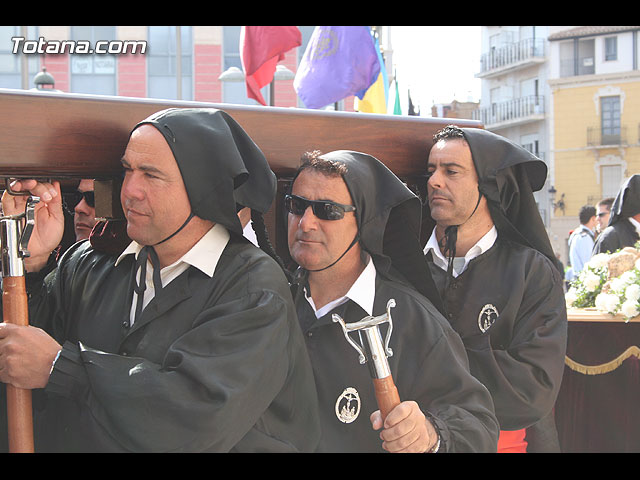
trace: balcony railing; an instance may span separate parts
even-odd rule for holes
[[[489,107],[477,109],[473,113],[473,119],[481,121],[486,126],[501,123],[522,121],[544,113],[544,97],[539,95],[532,95],[493,104]]]
[[[609,146],[626,145],[627,143],[626,127],[624,126],[612,129],[602,129],[602,127],[587,127],[587,146]]]
[[[544,58],[544,40],[541,38],[531,38],[512,43],[496,49],[492,49],[490,52],[486,53],[481,56],[481,74],[497,69],[513,65],[534,58]]]

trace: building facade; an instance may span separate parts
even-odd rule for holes
[[[548,163],[549,144],[546,127],[548,119],[549,92],[547,84],[548,54],[548,26],[482,26],[480,70],[475,76],[481,79],[481,98],[479,108],[474,113],[473,118],[481,121],[486,129],[503,136],[522,146],[543,160]],[[548,192],[550,185],[546,185],[541,191],[535,193],[540,213],[546,226],[550,226],[550,202]]]
[[[480,103],[471,101],[463,102],[455,100],[448,104],[434,104],[431,109],[431,117],[447,118],[451,118],[474,119],[474,111],[478,110],[479,104]]]
[[[43,67],[55,78],[55,88],[64,92],[224,103],[258,105],[256,101],[247,97],[244,81],[221,81],[219,76],[231,67],[241,68],[239,44],[241,26],[0,26],[0,88],[34,89],[33,78]],[[109,48],[116,53],[118,42],[147,42],[146,52],[103,54],[71,53],[71,45],[87,42],[94,46],[99,41],[111,42]],[[297,96],[291,79],[275,81],[274,99],[268,86],[263,89],[263,95],[268,104],[273,100],[274,105],[284,107],[303,107]],[[314,26],[300,26],[302,45],[286,53],[284,60],[280,63],[295,73],[313,30]],[[42,38],[40,49],[52,51],[55,43],[64,42],[65,48],[56,53],[20,53],[26,44],[33,47]],[[339,109],[353,111],[353,97],[340,102]],[[24,38],[22,44],[11,39]],[[13,51],[18,43],[19,53]]]
[[[640,84],[638,27],[608,26],[604,27],[540,26],[485,26],[482,30],[482,53],[478,77],[482,79],[482,100],[474,118],[483,122],[485,128],[506,137],[528,149],[547,163],[549,173],[545,187],[535,194],[539,209],[556,252],[566,265],[568,258],[568,238],[571,231],[579,225],[578,214],[580,207],[587,204],[594,205],[603,198],[614,196],[623,180],[640,170]]]
[[[557,252],[566,253],[569,232],[579,224],[578,213],[581,206],[588,204],[595,206],[602,198],[614,197],[625,179],[640,171],[640,72],[639,68],[640,26],[585,26],[557,29],[549,34],[549,67],[548,80],[551,96],[549,131],[550,143],[550,179],[556,191],[556,203],[551,222],[551,239]]]

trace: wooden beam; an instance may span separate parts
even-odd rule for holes
[[[370,114],[285,108],[115,97],[0,89],[0,177],[45,176],[87,178],[107,177],[119,174],[121,157],[133,126],[151,114],[166,108],[210,107],[224,110],[239,122],[264,153],[277,176],[286,176],[297,168],[301,154],[309,150],[329,151],[343,149],[362,151],[378,158],[400,177],[422,174],[432,142],[432,135],[440,128],[454,120],[459,126],[482,127],[479,122],[468,120]]]
[[[131,129],[139,122],[155,112],[168,108],[218,108],[230,114],[247,132],[264,153],[272,169],[278,177],[278,197],[265,217],[265,222],[279,254],[286,260],[288,256],[282,199],[287,183],[299,165],[302,154],[317,149],[324,153],[341,149],[360,151],[374,156],[410,185],[412,178],[422,179],[434,133],[447,124],[454,123],[462,127],[482,128],[482,123],[470,120],[389,115],[180,101],[0,89],[0,178],[47,178],[62,179],[72,189],[80,178],[91,178],[104,181],[97,190],[96,216],[115,219],[120,212],[116,178],[121,174],[120,160],[125,149]]]

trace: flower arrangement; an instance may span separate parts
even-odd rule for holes
[[[604,253],[597,254],[592,257],[580,273],[577,279],[572,282],[565,296],[567,307],[580,308],[586,308],[593,307],[602,312],[614,315],[620,314],[624,317],[626,322],[640,314],[640,243],[633,247],[626,247],[612,254]]]

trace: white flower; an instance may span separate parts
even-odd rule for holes
[[[637,301],[633,301],[627,300],[621,306],[621,313],[627,318],[632,318],[640,314],[638,307]]]
[[[621,277],[617,277],[613,279],[612,278],[610,285],[612,291],[619,292],[624,290],[626,286],[624,281]]]
[[[629,285],[635,281],[636,274],[635,270],[629,270],[625,272],[619,277],[624,284]]]
[[[576,300],[578,296],[576,291],[574,288],[570,288],[565,295],[565,300],[567,307],[571,307]]]
[[[610,255],[605,253],[600,253],[595,255],[587,262],[586,267],[590,267],[596,269],[606,267],[610,258]]]
[[[628,302],[629,301],[638,302],[639,299],[640,301],[640,285],[634,283],[634,284],[629,285],[625,290],[625,296]]]
[[[585,288],[588,292],[593,292],[600,286],[601,280],[600,276],[592,272],[588,272],[584,277],[583,281]]]
[[[595,301],[595,305],[598,310],[604,311],[610,313],[616,313],[619,303],[619,299],[617,295],[606,293],[601,293],[596,297]]]

